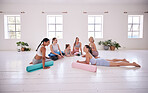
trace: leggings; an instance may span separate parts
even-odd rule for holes
[[[56,55],[52,56],[50,56],[51,59],[55,61],[56,60],[58,60],[58,56]],[[62,55],[65,55],[65,53],[62,53]],[[59,55],[61,55],[60,53]]]

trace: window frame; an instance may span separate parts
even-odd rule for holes
[[[89,28],[88,31],[88,39],[89,37],[89,32],[93,32],[94,34],[92,37],[96,38],[94,39],[102,39],[103,37],[103,15],[88,15],[88,20],[89,22],[89,17],[94,17],[94,23],[89,23],[88,21],[88,28],[89,26],[89,25],[93,25],[94,27],[93,31],[89,31]],[[101,23],[96,23],[96,17],[101,17]],[[96,26],[97,25],[101,26],[101,30],[100,31],[96,31],[95,25]],[[101,32],[101,37],[96,37],[98,38],[94,37],[96,36],[96,32]]]
[[[128,15],[128,26],[130,25],[131,27],[129,31],[129,26],[128,29],[128,34],[127,34],[129,39],[138,39],[143,38],[143,21],[144,15]],[[133,20],[134,17],[139,17],[139,23],[134,23]],[[139,30],[135,31],[137,30],[133,30],[133,26],[134,26],[137,25]],[[134,37],[134,35],[132,35],[136,32],[138,32],[138,37]],[[129,23],[129,17],[132,17],[132,23]],[[129,32],[131,32],[131,36],[129,38],[129,34],[128,36]]]
[[[4,39],[21,39],[21,19],[21,15],[17,15],[19,14],[15,15],[4,15]],[[15,23],[9,23],[8,18],[10,17],[14,17]],[[14,31],[9,31],[9,27],[10,25],[14,25],[15,26],[15,30]],[[10,32],[11,32],[15,33],[15,34],[15,38],[11,38],[9,35]],[[16,17],[19,17],[20,19],[20,23],[17,23],[16,21]],[[20,27],[20,31],[18,31],[17,32],[16,27],[18,24]],[[20,32],[20,38],[17,38],[17,34],[16,34],[17,33]]]
[[[55,34],[54,38],[55,37],[59,39],[63,39],[63,15],[51,15],[47,15],[47,37],[49,37],[51,40],[52,36],[51,39],[49,36],[49,32],[54,32]],[[50,16],[53,17],[55,17],[55,23],[49,23],[49,18]],[[62,17],[62,23],[60,24],[61,23],[56,23],[56,17]],[[54,25],[55,27],[55,31],[49,31],[49,25]],[[55,26],[60,25],[62,26],[62,31],[57,31],[56,29],[58,28]],[[62,32],[62,38],[58,38],[57,36],[57,32]]]

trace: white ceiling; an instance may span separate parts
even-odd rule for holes
[[[40,3],[38,4],[43,3],[51,3],[49,4],[56,3],[54,4],[59,3],[57,4],[61,3],[61,4],[65,3],[66,5],[66,3],[73,4],[148,4],[148,0],[0,0],[1,5],[2,4],[13,3],[23,3],[21,4],[26,3]]]

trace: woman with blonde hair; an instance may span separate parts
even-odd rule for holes
[[[92,55],[96,58],[98,58],[98,54],[99,54],[97,50],[96,46],[94,42],[94,38],[92,37],[90,37],[89,40],[90,44],[89,42],[89,45],[92,49]]]
[[[94,38],[92,37],[90,37],[89,40],[90,44],[89,42],[89,46],[90,46],[92,50],[92,54],[95,58],[99,58],[98,55],[99,54],[97,50],[96,46],[94,42]],[[81,57],[85,57],[87,55],[84,55]]]

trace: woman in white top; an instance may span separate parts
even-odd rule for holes
[[[34,58],[30,64],[34,64],[43,63],[43,69],[47,69],[51,67],[45,67],[45,62],[51,60],[48,58],[50,57],[46,57],[46,50],[45,46],[47,46],[51,43],[50,42],[48,38],[44,38],[39,45],[36,50],[37,52]],[[48,60],[48,59],[49,59],[50,60]]]
[[[60,49],[59,44],[57,44],[57,40],[58,39],[54,38],[52,40],[52,45],[50,45],[50,49],[52,54],[56,55],[56,57],[61,58],[65,57],[63,55],[63,54]],[[59,52],[61,54],[56,53]]]

